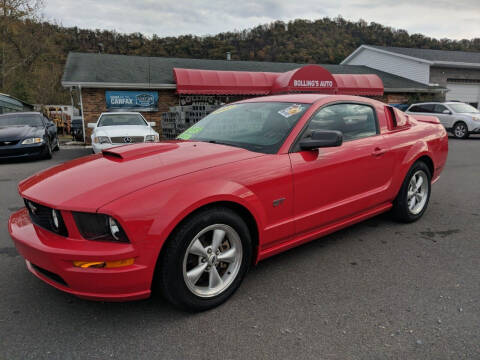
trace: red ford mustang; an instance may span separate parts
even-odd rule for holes
[[[191,310],[204,310],[223,303],[239,286],[250,265],[275,254],[389,210],[399,221],[410,222],[419,219],[427,208],[432,184],[437,180],[446,162],[448,147],[446,131],[435,117],[413,117],[375,100],[353,96],[297,94],[250,99],[222,107],[181,134],[176,141],[116,147],[48,169],[21,182],[18,189],[27,207],[12,215],[9,222],[9,231],[29,270],[42,280],[59,289],[84,298],[113,301],[146,298],[156,286],[166,298],[176,305]]]

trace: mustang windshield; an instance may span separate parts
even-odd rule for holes
[[[44,126],[39,114],[17,114],[13,113],[6,115],[0,116],[0,126],[23,126],[40,127]]]
[[[139,114],[105,114],[101,116],[97,127],[108,126],[134,125],[148,126],[143,117]]]
[[[178,136],[177,139],[203,141],[241,147],[253,151],[265,153],[276,153],[296,123],[310,106],[311,104],[279,102],[253,102],[228,105],[220,108],[210,114]]]

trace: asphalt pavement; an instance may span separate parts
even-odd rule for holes
[[[422,219],[412,224],[398,224],[385,214],[264,261],[250,271],[241,287],[227,303],[208,312],[193,314],[178,311],[159,297],[128,303],[107,303],[86,301],[61,292],[43,283],[26,270],[24,261],[17,253],[6,229],[9,215],[23,205],[17,191],[17,182],[42,169],[90,153],[90,149],[62,149],[50,160],[0,164],[0,359],[287,359],[480,359],[480,136],[465,140],[449,139],[450,151],[446,169],[434,187],[429,207]]]

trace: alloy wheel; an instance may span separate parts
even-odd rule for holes
[[[428,178],[426,174],[423,170],[417,170],[413,175],[410,180],[407,195],[408,208],[410,212],[414,215],[419,214],[424,208],[428,198],[428,193],[429,189],[428,184]]]
[[[242,243],[239,235],[235,229],[228,225],[224,224],[215,224],[204,228],[192,239],[185,253],[183,263],[183,276],[185,283],[190,291],[197,296],[205,298],[210,298],[218,295],[225,291],[232,283],[238,275],[241,266],[243,253]]]
[[[463,138],[465,135],[467,131],[465,124],[461,123],[457,125],[456,124],[454,131],[455,136],[459,138]]]

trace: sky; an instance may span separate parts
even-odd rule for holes
[[[464,39],[480,38],[480,0],[333,0],[242,0],[238,1],[212,0],[88,0],[44,0],[43,14],[47,19],[68,27],[75,26],[82,28],[115,30],[121,33],[139,32],[149,36],[155,34],[160,37],[186,34],[201,35],[216,34],[222,32],[246,29],[278,20],[287,21],[300,18],[313,20],[325,17],[336,17],[340,15],[345,19],[355,21],[362,19],[368,22],[375,22],[398,29],[407,30],[410,34],[419,33],[436,38]]]

